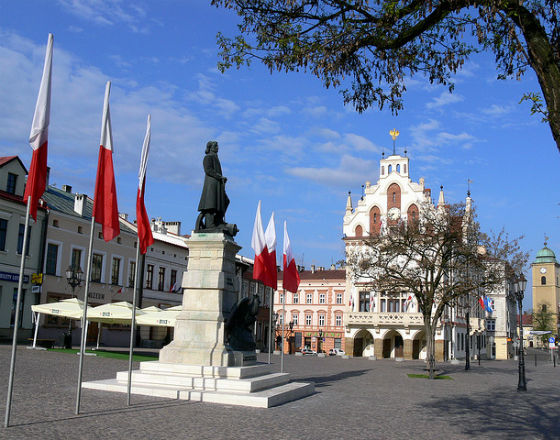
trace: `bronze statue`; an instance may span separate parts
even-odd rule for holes
[[[244,298],[240,300],[238,304],[234,305],[229,318],[226,322],[225,328],[226,332],[226,341],[232,350],[246,351],[255,351],[256,345],[254,338],[254,325],[259,308],[260,300],[255,294],[250,298]]]
[[[208,141],[206,148],[206,154],[203,161],[203,166],[205,174],[204,184],[198,208],[200,213],[197,219],[195,227],[195,232],[223,232],[233,237],[238,231],[236,224],[227,224],[225,221],[225,214],[230,202],[225,190],[225,185],[227,178],[223,176],[220,162],[218,156],[218,141]]]

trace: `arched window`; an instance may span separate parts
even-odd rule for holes
[[[410,205],[407,211],[407,216],[409,226],[410,225],[415,224],[418,220],[418,208],[415,204],[411,204],[413,205]]]
[[[396,167],[396,172],[399,173],[400,173],[400,164],[397,164]]]
[[[395,203],[396,201],[396,191],[393,191],[392,194],[392,202]]]
[[[389,175],[392,171],[392,165],[389,165],[388,168],[388,173]]]
[[[546,285],[546,276],[542,276],[541,279],[541,285]]]
[[[358,237],[362,237],[363,233],[363,230],[361,226],[359,224],[355,229],[355,236]]]
[[[370,235],[379,234],[381,226],[381,216],[379,207],[375,206],[370,210],[369,217],[369,225]]]
[[[387,211],[394,207],[401,209],[401,189],[399,185],[393,182],[387,189]]]
[[[384,168],[386,167],[382,166],[381,167],[381,175],[384,175]]]
[[[406,168],[406,164],[403,164],[403,173],[406,174],[407,173]]]

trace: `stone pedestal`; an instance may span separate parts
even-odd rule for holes
[[[231,350],[225,342],[225,334],[224,323],[237,300],[237,289],[235,275],[235,256],[241,248],[229,237],[222,233],[194,233],[188,241],[189,253],[188,268],[183,277],[183,310],[177,317],[174,332],[174,340],[160,351],[159,363],[166,363],[211,366],[237,366],[250,365],[256,362],[256,352],[241,352]]]

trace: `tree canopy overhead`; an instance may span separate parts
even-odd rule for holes
[[[218,34],[218,42],[222,50],[219,66],[222,71],[234,65],[238,67],[255,59],[260,60],[272,71],[308,71],[320,79],[326,87],[341,87],[345,103],[352,103],[360,113],[375,104],[381,109],[387,104],[394,114],[403,108],[403,94],[406,90],[405,78],[423,73],[431,83],[444,85],[453,90],[452,76],[474,52],[489,51],[494,52],[498,78],[519,78],[529,67],[536,73],[542,93],[530,93],[522,97],[532,103],[531,112],[541,114],[550,127],[558,149],[560,150],[560,4],[557,0],[489,0],[485,1],[463,0],[212,0],[212,4],[235,10],[241,18],[238,35],[232,38]]]

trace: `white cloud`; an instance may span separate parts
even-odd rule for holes
[[[280,127],[278,123],[267,118],[261,118],[251,127],[251,131],[258,133],[269,134],[273,133],[277,133],[280,131]]]
[[[129,2],[125,0],[58,0],[58,3],[68,12],[93,23],[104,26],[112,26],[121,24],[125,25],[134,32],[143,33],[147,32],[146,21],[147,11],[135,2]]]
[[[485,114],[491,116],[499,116],[507,114],[512,112],[514,108],[510,105],[501,105],[493,104],[490,106],[482,109],[481,111]]]
[[[325,106],[313,106],[311,107],[307,107],[303,108],[302,112],[311,117],[316,118],[322,117],[326,115],[327,113],[327,107]]]
[[[376,180],[371,176],[377,172],[377,162],[372,161],[349,155],[342,155],[339,165],[335,168],[323,167],[319,168],[307,167],[297,167],[286,169],[286,173],[296,177],[309,180],[324,185],[338,187],[345,189],[359,185],[368,180]]]
[[[348,144],[350,150],[366,151],[379,153],[383,150],[368,139],[362,136],[356,134],[350,133],[344,134],[344,142]]]
[[[198,81],[199,89],[196,91],[188,94],[188,97],[194,101],[199,103],[216,109],[222,116],[229,118],[239,111],[240,107],[233,101],[219,97],[213,91],[215,87],[213,81],[207,75],[199,74],[198,77]]]
[[[462,95],[456,94],[452,94],[447,91],[443,91],[439,97],[433,98],[431,102],[426,103],[426,108],[431,109],[439,108],[443,106],[463,101],[464,99]]]

